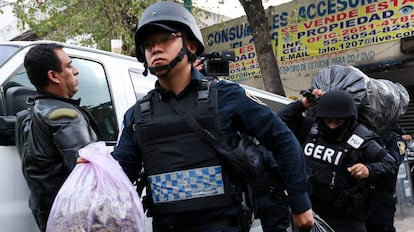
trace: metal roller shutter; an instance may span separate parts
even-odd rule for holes
[[[406,132],[412,136],[414,136],[414,100],[413,102],[414,96],[414,86],[406,86],[406,88],[410,96],[410,100],[407,111],[406,112],[399,121],[398,124],[403,128],[407,131]]]

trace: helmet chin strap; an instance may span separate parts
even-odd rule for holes
[[[158,66],[152,67],[147,67],[151,74],[156,75],[160,78],[166,77],[169,73],[173,67],[174,67],[180,62],[181,62],[184,57],[184,56],[186,53],[183,48],[177,55],[169,64],[165,65]],[[167,70],[164,74],[160,75],[157,75],[156,73],[163,70]]]

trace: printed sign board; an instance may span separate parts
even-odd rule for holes
[[[330,65],[342,64],[357,65],[376,63],[394,59],[400,59],[407,55],[400,52],[400,39],[402,38],[414,36],[414,0],[296,0],[277,6],[268,7],[267,12],[272,48],[278,63],[283,84],[287,95],[298,95],[298,91],[309,86],[313,75],[321,69]],[[226,50],[234,50],[236,57],[236,61],[230,65],[230,75],[226,78],[234,81],[247,82],[260,79],[260,69],[248,19],[244,16],[223,23],[202,29],[207,52]]]

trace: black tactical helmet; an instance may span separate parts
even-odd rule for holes
[[[163,2],[158,2],[148,7],[141,16],[140,21],[135,34],[136,54],[137,58],[139,62],[145,62],[145,56],[140,49],[141,44],[144,42],[145,36],[150,31],[155,27],[160,27],[168,31],[175,32],[181,30],[185,30],[189,37],[196,39],[198,46],[196,53],[198,57],[204,50],[204,44],[201,32],[199,28],[193,15],[185,8],[181,5],[177,3],[168,1],[161,1]]]
[[[351,94],[343,90],[331,90],[322,95],[318,103],[315,116],[318,118],[348,118],[357,119],[358,113],[356,105]]]

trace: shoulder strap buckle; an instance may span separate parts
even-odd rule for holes
[[[209,92],[210,90],[211,80],[203,80],[199,81],[199,82],[197,98],[197,102],[200,103],[204,103],[209,101]]]

